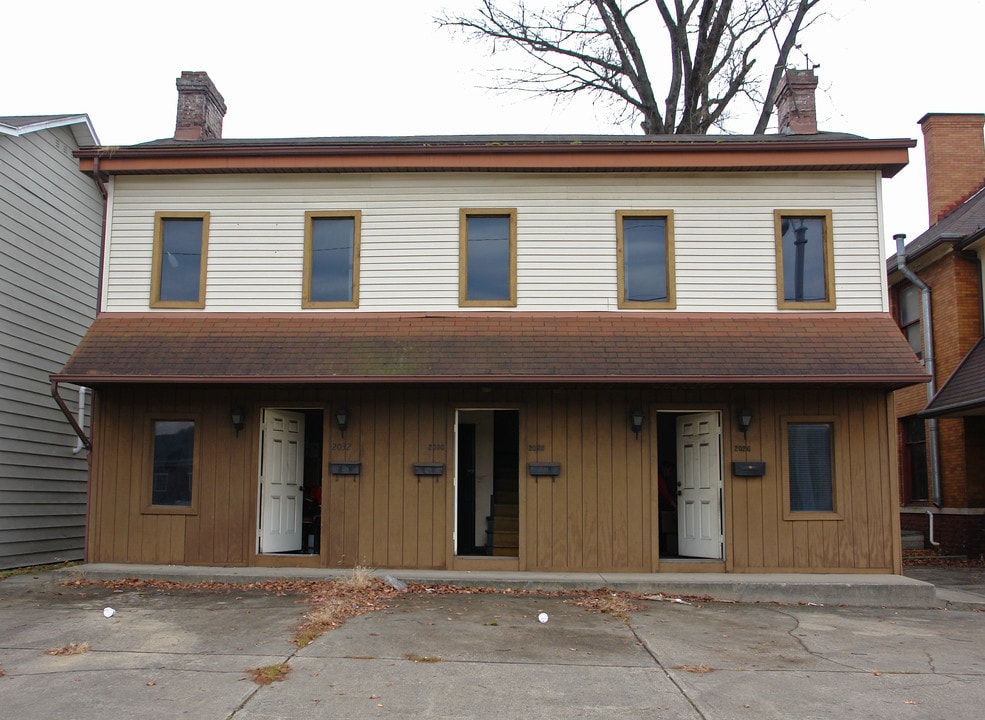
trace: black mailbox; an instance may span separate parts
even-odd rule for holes
[[[413,468],[414,474],[418,476],[439,476],[444,474],[444,463],[414,463]]]
[[[529,463],[529,472],[531,476],[560,476],[560,463]]]
[[[334,475],[360,475],[360,467],[361,463],[356,462],[354,463],[330,463],[330,472]]]
[[[765,472],[766,463],[762,461],[747,461],[743,462],[732,462],[732,475],[739,477],[760,477],[764,476]]]

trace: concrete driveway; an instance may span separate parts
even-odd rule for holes
[[[646,601],[626,619],[587,610],[557,597],[508,594],[403,594],[387,610],[354,618],[299,651],[289,640],[308,607],[305,597],[241,592],[114,592],[98,586],[65,587],[49,574],[0,580],[0,718],[176,718],[255,720],[279,718],[702,718],[706,720],[782,718],[982,718],[985,696],[985,612]],[[292,670],[284,681],[261,687],[249,680],[246,670],[287,661]],[[73,642],[89,643],[89,653],[61,656],[44,654]],[[107,605],[118,612],[109,619],[102,615]]]

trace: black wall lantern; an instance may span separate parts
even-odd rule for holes
[[[746,408],[739,411],[737,416],[738,426],[743,433],[744,437],[745,437],[753,419],[753,410]]]
[[[349,411],[345,408],[339,408],[335,414],[338,427],[343,438],[344,438],[348,425],[349,417]]]
[[[631,412],[631,428],[638,440],[644,421],[644,414],[642,410],[635,410]]]
[[[236,433],[237,438],[239,433],[244,428],[245,427],[245,412],[243,408],[239,406],[232,408],[231,415],[231,421]]]

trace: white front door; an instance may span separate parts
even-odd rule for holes
[[[719,412],[682,415],[677,418],[678,498],[678,552],[682,557],[723,558],[722,503],[721,429]]]
[[[302,413],[280,410],[264,409],[261,430],[260,507],[260,549],[260,553],[293,552],[300,551],[302,546],[302,525],[305,417]]]

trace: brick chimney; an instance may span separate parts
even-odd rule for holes
[[[174,140],[195,141],[221,138],[223,118],[226,112],[226,104],[206,72],[183,71],[181,75],[176,81],[178,92],[177,114]]]
[[[779,134],[817,134],[817,125],[815,98],[815,92],[818,82],[813,70],[807,69],[802,70],[786,69],[778,87],[776,103]]]
[[[983,137],[985,114],[977,113],[962,114],[940,113],[928,113],[919,121],[924,137],[929,215],[929,223],[932,225],[985,184],[985,141]]]

